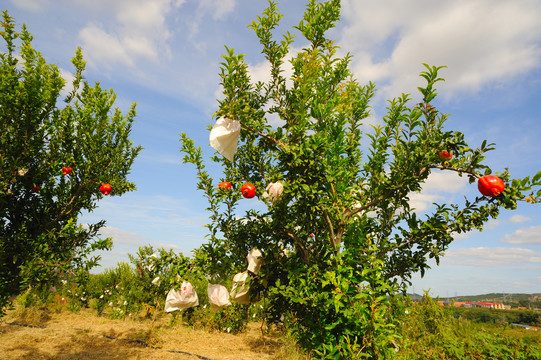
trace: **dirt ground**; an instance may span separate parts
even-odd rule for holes
[[[152,328],[151,321],[113,320],[96,316],[94,311],[88,309],[75,313],[64,310],[60,312],[52,312],[45,308],[37,309],[14,310],[0,320],[0,360],[26,359],[76,360],[97,359],[187,359],[193,360],[250,359],[300,359],[288,354],[290,345],[285,344],[283,339],[277,335],[263,335],[259,324],[251,323],[246,334],[234,335],[223,333],[210,333],[183,325],[169,326],[169,316],[164,316],[157,320]],[[12,325],[7,323],[15,323],[39,326],[35,327]],[[145,341],[149,346],[135,340]]]

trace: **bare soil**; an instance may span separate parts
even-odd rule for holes
[[[191,360],[206,359],[214,360],[227,359],[256,359],[260,360],[271,359],[301,359],[280,334],[263,334],[259,324],[251,322],[246,333],[238,335],[223,333],[210,333],[204,330],[191,328],[185,325],[169,325],[169,315],[161,315],[152,326],[151,320],[138,321],[132,320],[113,320],[96,316],[94,310],[84,309],[78,312],[71,312],[64,310],[53,312],[46,308],[31,308],[22,310],[13,310],[0,320],[0,359],[53,359],[57,360],[116,359],[187,359]],[[33,327],[7,324],[15,323],[35,326]]]

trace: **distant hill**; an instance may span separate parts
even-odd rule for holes
[[[517,302],[523,300],[537,301],[541,300],[541,293],[534,294],[516,293],[488,293],[490,294],[474,295],[469,295],[449,297],[440,297],[440,300],[449,300],[454,299],[455,301],[470,302]]]
[[[407,297],[408,296],[414,301],[418,301],[422,299],[422,295],[415,293],[407,293]]]

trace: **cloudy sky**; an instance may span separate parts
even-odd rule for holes
[[[102,87],[113,88],[118,95],[117,106],[126,110],[131,102],[138,102],[138,113],[132,139],[145,148],[133,167],[131,178],[138,186],[138,192],[105,199],[94,213],[85,215],[82,221],[108,220],[102,235],[114,236],[115,250],[104,255],[103,266],[113,266],[143,245],[172,248],[187,254],[204,242],[206,215],[203,195],[195,191],[195,170],[190,166],[181,164],[178,133],[185,132],[210,155],[206,125],[214,123],[211,116],[217,109],[219,63],[225,45],[245,54],[255,78],[265,78],[265,65],[256,36],[246,27],[268,4],[261,0],[3,0],[1,6],[20,24],[25,23],[34,36],[34,47],[41,51],[49,62],[57,64],[67,79],[73,71],[70,62],[77,46],[81,46],[88,63],[86,77],[90,82],[100,81]],[[498,172],[508,167],[514,177],[523,177],[541,170],[541,158],[537,149],[541,135],[541,3],[537,0],[380,0],[343,0],[342,20],[332,32],[343,53],[349,52],[354,56],[351,66],[360,82],[375,81],[379,90],[373,105],[372,121],[381,121],[386,100],[404,93],[415,93],[423,63],[448,66],[441,74],[447,80],[440,85],[438,105],[441,112],[452,114],[447,126],[463,132],[471,146],[479,146],[484,139],[496,143],[497,150],[489,152],[486,163]],[[434,266],[423,278],[415,277],[413,289],[418,293],[429,289],[432,295],[448,296],[494,292],[541,292],[541,206],[523,203],[514,212],[504,211],[498,219],[490,222],[483,231],[459,236],[452,245],[438,267]],[[419,212],[427,210],[434,201],[460,201],[464,196],[475,197],[477,189],[453,174],[434,173],[419,194],[411,198]],[[284,15],[278,33],[283,33],[299,22],[305,3],[300,0],[283,0],[277,5]],[[299,35],[293,48],[301,48],[306,44]]]

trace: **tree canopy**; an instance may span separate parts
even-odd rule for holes
[[[239,142],[232,162],[217,153],[210,159],[223,167],[223,178],[216,182],[205,169],[202,152],[186,134],[181,135],[183,161],[197,166],[198,187],[209,201],[209,241],[197,250],[197,259],[216,282],[246,267],[245,255],[254,247],[263,252],[262,272],[252,275],[252,296],[264,296],[269,300],[268,315],[271,321],[288,323],[302,346],[324,357],[335,358],[353,356],[380,357],[391,351],[396,318],[388,296],[405,290],[414,272],[423,274],[429,267],[429,259],[439,260],[457,234],[482,228],[489,219],[498,217],[501,209],[515,209],[518,201],[537,202],[541,194],[541,171],[531,178],[513,179],[506,169],[492,169],[483,163],[486,153],[495,147],[486,141],[474,146],[466,143],[463,133],[447,129],[448,116],[434,105],[442,67],[425,65],[421,75],[427,85],[418,88],[423,100],[413,104],[410,95],[404,94],[388,102],[386,115],[376,125],[367,123],[375,87],[374,83],[360,84],[349,67],[352,56],[338,57],[336,43],[326,35],[340,17],[340,0],[321,1],[309,0],[302,21],[295,27],[309,43],[296,53],[291,54],[294,37],[289,31],[277,41],[273,35],[282,16],[274,2],[249,26],[259,39],[264,57],[270,65],[269,81],[252,81],[243,55],[227,47],[220,70],[223,98],[214,117],[238,122],[240,126]],[[505,183],[505,190],[495,196],[478,195],[461,203],[438,203],[422,217],[411,207],[410,196],[419,191],[431,172],[452,171],[474,183],[485,175],[494,174]],[[240,189],[247,182],[255,185],[258,198],[267,206],[263,211],[249,210],[244,215],[236,210],[244,199]],[[286,56],[291,55],[292,76],[285,77]],[[216,187],[219,181],[231,182],[232,190]],[[269,196],[268,192],[278,183],[284,188]]]
[[[21,32],[16,32],[14,20],[4,10],[1,33],[6,47],[0,55],[0,168],[0,307],[6,305],[9,296],[18,294],[27,286],[51,286],[59,279],[58,275],[67,271],[86,273],[97,264],[99,257],[90,255],[94,250],[111,248],[111,239],[101,239],[97,236],[105,221],[94,224],[79,224],[78,217],[82,211],[92,211],[104,195],[99,188],[108,183],[112,189],[111,195],[116,196],[135,189],[135,185],[127,179],[131,166],[142,147],[133,145],[129,138],[136,112],[134,103],[126,114],[114,106],[116,95],[112,90],[101,89],[99,82],[91,86],[84,78],[85,63],[80,47],[76,51],[72,63],[75,69],[70,90],[63,102],[59,100],[62,90],[68,87],[57,66],[47,63],[41,54],[32,47],[32,36],[23,24]]]

